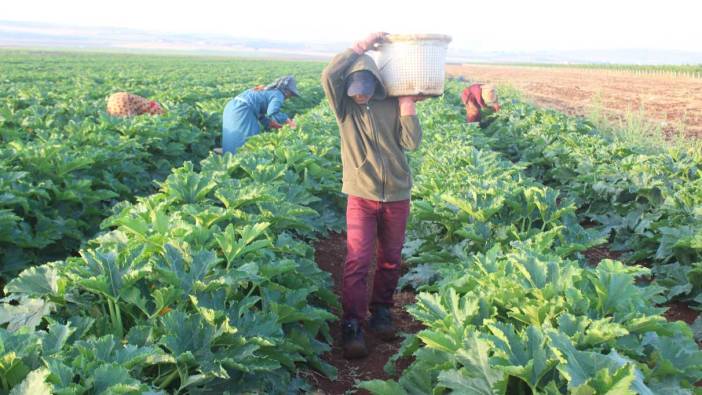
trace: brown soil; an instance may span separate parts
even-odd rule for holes
[[[571,115],[588,116],[594,107],[600,107],[608,112],[607,116],[613,119],[621,118],[628,112],[636,113],[642,108],[647,118],[655,124],[660,126],[668,135],[675,135],[684,127],[685,136],[702,137],[702,79],[679,77],[648,75],[636,75],[632,73],[603,70],[568,68],[552,68],[517,66],[472,65],[447,65],[447,75],[452,76],[463,76],[473,81],[509,84],[523,92],[526,98],[541,106],[556,109]]]
[[[666,306],[670,308],[663,315],[670,321],[675,321],[680,320],[685,322],[688,324],[692,324],[695,320],[701,313],[692,309],[684,302],[671,302]]]
[[[340,342],[340,321],[333,323],[331,332],[334,340],[331,351],[324,355],[323,359],[337,368],[338,372],[337,378],[333,381],[318,373],[312,372],[308,378],[318,389],[318,394],[343,394],[354,389],[356,383],[363,380],[380,379],[384,380],[398,378],[403,369],[410,365],[411,360],[406,358],[400,360],[397,365],[397,375],[393,376],[387,374],[384,370],[384,366],[387,362],[398,350],[402,340],[401,336],[391,342],[386,343],[376,338],[366,330],[366,341],[371,355],[365,358],[354,360],[347,360],[343,357]],[[329,237],[316,243],[316,261],[320,268],[331,273],[333,278],[336,293],[340,295],[342,282],[343,266],[346,254],[346,234],[333,234]],[[414,303],[414,294],[410,291],[404,291],[395,295],[396,305],[393,309],[393,317],[399,333],[415,333],[422,329],[421,324],[413,319],[404,309],[405,306]],[[366,394],[364,390],[349,393]],[[369,277],[369,291],[373,280]],[[340,317],[340,310],[335,312]]]
[[[583,254],[591,266],[597,266],[601,261],[605,259],[618,260],[622,255],[622,253],[610,250],[608,245],[599,245],[601,246],[596,246],[584,251],[583,250]]]

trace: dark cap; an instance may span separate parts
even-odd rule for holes
[[[360,95],[367,96],[371,96],[374,94],[376,85],[376,79],[372,72],[365,70],[362,70],[351,73],[347,80],[347,95],[350,96]]]

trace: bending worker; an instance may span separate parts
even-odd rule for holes
[[[109,115],[121,117],[130,117],[144,114],[157,115],[161,115],[165,113],[161,106],[155,101],[147,99],[143,97],[126,92],[116,92],[108,97],[107,102],[107,111]]]
[[[466,109],[466,118],[467,122],[481,122],[481,110],[490,109],[498,112],[501,106],[498,104],[496,91],[494,86],[490,84],[474,84],[464,89],[461,95],[461,100]]]
[[[270,85],[246,90],[228,102],[223,112],[222,145],[222,152],[235,153],[245,142],[249,138],[259,133],[262,126],[265,130],[282,128],[282,124],[288,124],[295,129],[296,123],[284,113],[280,111],[285,99],[295,96],[299,97],[295,79],[291,76],[285,76],[278,79]]]

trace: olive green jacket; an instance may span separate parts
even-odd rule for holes
[[[342,192],[348,194],[372,200],[390,202],[410,199],[412,181],[405,151],[417,149],[421,140],[422,130],[416,115],[401,116],[397,97],[388,97],[377,67],[370,56],[356,54],[353,50],[349,49],[334,57],[322,74],[322,84],[327,98],[336,117],[340,132],[343,173],[343,181]],[[366,70],[373,73],[378,81],[374,95],[367,105],[359,105],[346,94],[346,79],[352,72]]]

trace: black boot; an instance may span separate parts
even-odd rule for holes
[[[348,359],[366,357],[368,353],[362,329],[358,321],[354,319],[342,322],[342,342],[344,357]]]
[[[392,315],[389,306],[376,304],[371,307],[371,318],[369,324],[371,331],[382,340],[389,341],[394,339],[396,335],[396,329],[392,321]]]

